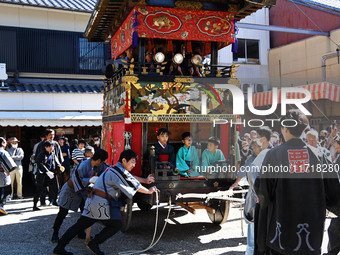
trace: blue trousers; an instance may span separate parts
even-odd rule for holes
[[[247,246],[246,250],[245,255],[253,255],[254,253],[255,244],[254,237],[254,224],[248,224],[247,239]]]

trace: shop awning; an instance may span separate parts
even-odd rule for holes
[[[102,119],[101,112],[0,112],[0,126],[26,126],[30,127],[34,126],[53,127],[60,127],[83,126],[102,126]]]
[[[298,88],[303,88],[309,90],[311,93],[311,100],[326,99],[336,102],[340,102],[340,86],[327,82],[322,82],[318,83],[310,84],[308,85],[298,86]],[[254,107],[263,106],[272,104],[272,91],[267,91],[269,92],[265,92],[253,94],[253,103]],[[286,98],[292,99],[296,99],[303,98],[306,96],[301,93],[288,93]],[[281,90],[278,90],[279,99],[277,103],[281,103]]]

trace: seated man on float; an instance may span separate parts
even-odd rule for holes
[[[179,170],[180,172],[180,176],[185,177],[191,177],[200,176],[200,173],[197,172],[197,168],[199,168],[200,162],[198,154],[196,149],[195,146],[191,146],[192,142],[191,134],[190,132],[186,132],[182,134],[182,141],[184,145],[179,150],[176,156],[176,166]]]
[[[118,58],[116,61],[120,61],[119,60],[124,63],[129,63],[133,57],[133,49],[134,48],[130,47],[124,51],[125,54],[124,55],[126,56]]]
[[[220,140],[218,138],[214,137],[209,137],[208,142],[207,149],[204,150],[202,154],[202,167],[201,171],[203,172],[212,173],[217,173],[214,168],[218,162],[219,161],[225,161],[225,158],[222,151],[218,148],[220,144]],[[226,166],[226,162],[222,163],[222,166]],[[210,167],[213,166],[211,170]]]
[[[154,63],[153,55],[152,52],[148,51],[149,52],[146,52],[145,60],[148,65],[147,65],[149,73],[150,72],[155,72],[154,66],[155,67],[153,63]]]
[[[170,65],[169,70],[169,75],[172,75],[183,76],[182,68],[181,65],[183,64],[184,58],[183,53],[180,52],[183,52],[184,45],[175,45],[177,46],[175,48],[181,49],[177,51],[174,48],[174,50],[172,54],[171,61],[169,61]]]
[[[107,73],[113,74],[115,72],[128,65],[131,61],[133,57],[133,49],[134,48],[130,47],[129,48],[125,50],[126,51],[122,53],[114,60],[115,59],[107,60],[106,63],[106,74],[105,72],[106,77],[108,76]]]
[[[200,47],[198,46],[196,46],[190,58],[188,58],[189,63],[188,64],[189,75],[191,76],[195,76],[202,77],[199,64],[202,64],[203,60],[202,55],[202,51]]]
[[[126,58],[126,54],[127,53],[123,52],[117,58],[108,60],[105,63],[105,70],[103,70],[104,73],[106,77],[107,78],[109,79],[110,78],[118,71],[123,68],[123,64],[121,60]]]
[[[159,168],[166,168],[168,169],[175,168],[175,154],[174,149],[172,145],[168,144],[169,135],[169,131],[165,128],[160,128],[157,132],[157,138],[158,142],[155,145],[155,157],[156,163]]]

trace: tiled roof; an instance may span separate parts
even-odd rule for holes
[[[95,6],[97,1],[95,0],[0,0],[0,2],[16,4],[33,6],[38,7],[43,7],[60,9],[76,11],[91,12],[92,12]]]
[[[340,12],[340,0],[290,0],[297,3],[301,2],[299,3],[305,4],[310,6],[314,6],[331,10],[338,12]]]
[[[87,80],[74,80],[52,79],[34,79],[20,78],[18,82],[13,82],[13,79],[9,79],[5,81],[5,86],[8,88],[0,88],[0,92],[13,92],[36,93],[102,93],[105,84],[101,81]]]

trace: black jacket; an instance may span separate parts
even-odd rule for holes
[[[59,161],[54,152],[50,153],[48,153],[44,148],[44,151],[41,151],[37,157],[35,161],[38,167],[38,170],[42,172],[42,173],[46,173],[47,171],[51,171],[55,173],[58,173],[60,165]]]
[[[282,254],[320,254],[324,228],[326,206],[331,196],[327,187],[327,182],[331,179],[324,179],[322,173],[315,172],[320,162],[313,152],[311,151],[301,139],[292,139],[278,147],[271,149],[267,154],[262,165],[262,172],[256,182],[255,189],[260,201],[260,211],[258,216],[255,220],[258,224],[258,228],[256,234],[256,241],[260,252],[264,252],[268,247]],[[273,173],[263,172],[271,166],[283,166],[288,172],[281,171]]]
[[[61,149],[59,143],[56,141],[52,141],[53,147],[54,147],[53,151],[57,158],[60,163],[61,163],[65,160],[63,158]],[[36,162],[37,158],[42,151],[45,151],[44,147],[44,143],[46,140],[39,142],[35,155],[35,160]]]

